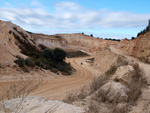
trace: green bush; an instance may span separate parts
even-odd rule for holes
[[[42,68],[43,66],[41,60],[42,59],[36,59],[35,61],[35,65]]]
[[[24,67],[25,65],[30,67],[34,66],[34,62],[29,58],[23,59],[25,58],[17,57],[18,59],[14,61],[14,62],[20,66],[20,67]]]
[[[113,75],[116,71],[118,67],[114,65],[112,65],[108,71],[107,70],[105,74],[108,76]]]
[[[65,60],[66,55],[67,55],[65,51],[59,48],[57,48],[53,51],[54,59],[54,60],[58,62],[63,62],[61,61]]]
[[[61,73],[65,75],[69,75],[72,74],[73,69],[72,66],[64,61],[66,56],[66,52],[64,50],[57,48],[53,50],[51,49],[46,48],[48,49],[42,50],[44,51],[39,51],[39,53],[32,51],[34,52],[30,52],[30,54],[28,54],[29,57],[25,59],[21,58],[22,57],[17,57],[18,59],[14,62],[17,63],[23,70],[28,69],[28,67],[32,67],[36,66],[44,69],[51,70],[51,71],[56,73],[59,74],[58,72],[60,71]]]
[[[143,30],[137,34],[137,37],[141,35],[143,35],[148,32],[150,31],[150,22],[149,25]]]
[[[20,57],[21,58],[16,59],[18,60],[13,61],[21,67],[25,66],[24,65],[24,59]]]
[[[81,51],[73,51],[71,52],[67,52],[67,57],[70,58],[79,57],[83,57],[90,56],[86,53]]]
[[[54,58],[53,54],[53,50],[52,50],[48,48],[49,49],[45,49],[42,53],[42,54],[44,58],[48,58],[53,59]]]
[[[26,65],[27,66],[31,67],[34,66],[34,61],[33,63],[32,59],[28,58],[27,57],[24,61]]]

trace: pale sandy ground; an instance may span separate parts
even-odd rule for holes
[[[145,71],[145,73],[148,83],[148,85],[146,89],[145,87],[142,91],[142,94],[140,98],[138,99],[137,103],[138,104],[132,107],[132,111],[129,113],[150,113],[150,65],[140,61],[137,59],[133,57],[125,55],[126,54],[121,51],[111,46],[111,51],[117,54],[120,54],[126,56],[126,57],[139,63],[140,67],[144,69],[143,70]]]

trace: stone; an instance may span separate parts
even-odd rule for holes
[[[18,98],[6,101],[5,103],[4,101],[4,106],[7,111],[12,111],[9,113],[17,113],[15,112],[20,113],[82,113],[84,112],[83,108],[74,106],[66,103],[61,102],[57,100],[51,101],[52,100],[47,100],[42,97],[34,96],[27,96],[29,97],[22,98]]]
[[[125,65],[127,66],[120,66],[116,71],[112,78],[114,80],[126,85],[130,85],[132,83],[132,79],[135,74],[135,72],[134,68],[130,65]]]
[[[109,82],[103,85],[98,91],[98,93],[104,95],[106,100],[111,102],[115,102],[113,101],[118,102],[126,102],[128,98],[128,95],[127,95],[130,90],[125,86],[118,82],[110,81]]]

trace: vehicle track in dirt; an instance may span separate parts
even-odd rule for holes
[[[51,79],[43,80],[44,84],[31,94],[32,95],[37,96],[41,96],[47,99],[55,100],[57,100],[55,99],[60,100],[64,99],[67,94],[71,92],[75,92],[78,89],[87,84],[92,80],[93,76],[93,72],[90,67],[89,69],[88,66],[84,65],[85,64],[81,65],[81,62],[85,61],[83,60],[88,58],[86,57],[85,59],[85,57],[83,58],[75,58],[67,59],[76,70],[76,71],[73,75],[67,76],[59,76],[61,77]]]

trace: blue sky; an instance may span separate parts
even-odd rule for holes
[[[136,1],[138,0],[122,0],[124,1],[118,0],[68,0],[70,1],[62,0],[0,0],[0,19],[3,20],[10,21],[20,26],[26,30],[33,32],[40,33],[50,34],[63,33],[79,33],[83,32],[86,34],[92,34],[96,37],[107,38],[107,37],[119,39],[117,38],[129,38],[137,35],[137,33],[146,27],[148,23],[148,19],[150,19],[150,6],[149,8],[150,1],[148,0]]]

